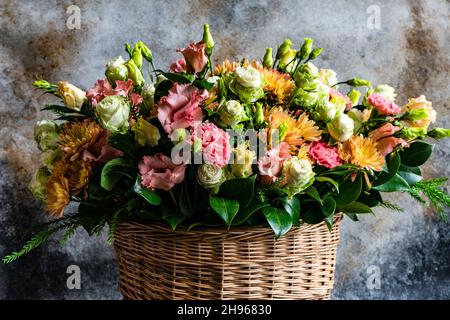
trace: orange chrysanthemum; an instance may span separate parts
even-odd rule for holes
[[[57,175],[53,174],[47,182],[46,185],[45,199],[44,201],[46,209],[50,215],[59,218],[64,215],[64,211],[69,203],[69,181],[65,176],[57,174]]]
[[[281,73],[274,69],[267,69],[265,68],[259,71],[264,80],[265,85],[264,86],[264,90],[270,92],[274,96],[281,102],[286,101],[290,97],[293,92],[295,88],[295,84],[292,80],[289,75]]]
[[[216,65],[214,69],[214,75],[218,76],[225,75],[225,74],[235,72],[237,68],[242,64],[238,62],[230,62],[227,58],[226,60],[221,63],[223,64]]]
[[[73,161],[81,157],[82,153],[95,143],[103,132],[103,129],[97,123],[89,119],[79,122],[71,122],[66,125],[60,135],[60,146],[65,156],[68,160]]]
[[[92,172],[92,163],[90,162],[84,161],[80,158],[70,164],[70,165],[65,173],[65,177],[67,177],[71,194],[78,195],[81,191],[85,189],[88,184],[90,176]]]
[[[378,151],[376,142],[370,138],[366,138],[361,135],[357,136],[354,136],[342,144],[341,143],[338,147],[339,154],[341,159],[348,163],[356,165],[357,167],[377,171],[381,171],[383,166],[385,163],[385,158]]]
[[[281,107],[275,107],[266,111],[266,118],[271,132],[274,130],[280,130],[284,136],[283,141],[289,144],[292,152],[297,151],[300,146],[306,141],[311,142],[320,140],[321,134],[321,130],[316,126],[314,121],[309,119],[306,113],[301,113],[298,117],[294,117],[289,111],[285,110]],[[270,140],[268,144],[272,144]]]
[[[213,110],[217,108],[218,104],[217,99],[218,97],[216,88],[213,88],[209,93],[209,95],[207,99],[203,102],[203,104],[205,108]]]

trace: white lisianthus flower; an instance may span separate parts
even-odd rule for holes
[[[34,138],[37,144],[39,149],[44,152],[49,150],[53,150],[58,147],[59,135],[58,129],[57,125],[53,122],[49,120],[42,120],[37,122],[34,128]]]
[[[238,67],[235,72],[236,78],[237,83],[246,88],[258,88],[260,87],[262,82],[260,74],[254,67],[250,66],[246,67]]]
[[[248,103],[255,102],[264,96],[264,92],[262,88],[262,79],[260,74],[258,70],[251,66],[246,67],[238,67],[235,72],[234,77],[230,83],[230,88],[233,93],[239,96],[240,100]]]
[[[221,122],[225,125],[229,126],[233,126],[239,123],[245,116],[245,111],[243,107],[238,100],[228,100],[224,105],[219,108],[219,113]]]
[[[292,158],[287,160],[283,163],[282,175],[286,182],[284,189],[290,197],[306,189],[314,182],[314,178],[315,174],[312,168],[310,161],[306,159],[301,159],[297,157]]]
[[[308,63],[301,65],[297,71],[295,75],[295,83],[296,83],[298,87],[302,88],[309,87],[312,81],[316,80],[318,76],[318,69],[313,63],[309,62]]]
[[[83,104],[86,99],[86,93],[82,90],[73,85],[66,82],[58,82],[58,88],[55,94],[61,97],[66,107],[76,111],[80,111]]]
[[[314,113],[316,120],[329,121],[341,115],[344,111],[346,107],[346,100],[343,98],[336,95],[331,99],[322,103],[317,105]]]
[[[373,91],[373,93],[377,93],[383,96],[383,98],[384,98],[389,101],[394,101],[396,96],[394,88],[388,85],[384,84],[385,85],[380,85],[376,87]]]
[[[347,114],[343,113],[341,115],[333,119],[327,126],[328,131],[333,138],[339,141],[344,142],[348,140],[353,135],[354,127],[354,122]]]
[[[121,56],[117,56],[109,61],[106,65],[106,70],[105,74],[110,83],[114,84],[116,80],[119,80],[124,81],[128,79],[128,70],[126,66],[123,64],[125,64],[125,60]]]
[[[101,124],[104,128],[112,132],[124,132],[128,129],[129,125],[128,119],[129,121],[130,106],[129,102],[123,97],[119,96],[106,96],[101,102],[97,104],[96,108],[95,113]]]
[[[319,73],[319,77],[322,83],[328,86],[332,86],[338,83],[337,77],[335,71],[331,69],[320,69]]]
[[[203,164],[198,167],[197,172],[197,180],[200,185],[207,189],[217,189],[224,182],[226,177],[223,169],[213,165],[209,164]]]

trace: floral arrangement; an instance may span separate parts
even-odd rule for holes
[[[313,48],[313,40],[306,38],[299,49],[295,49],[289,39],[284,40],[275,53],[269,47],[261,61],[224,62],[213,66],[211,58],[215,43],[206,24],[202,40],[177,50],[183,57],[171,65],[168,72],[155,68],[151,50],[142,42],[126,46],[128,61],[119,56],[107,63],[105,76],[86,92],[67,82],[51,83],[42,79],[33,83],[36,87],[59,98],[62,103],[45,106],[44,110],[56,113],[57,119],[38,121],[33,134],[42,155],[44,166],[37,171],[29,185],[34,197],[44,202],[47,212],[54,218],[20,250],[4,258],[5,263],[11,262],[39,245],[59,230],[65,230],[62,241],[66,242],[80,225],[91,235],[101,233],[106,223],[110,228],[110,241],[117,225],[123,221],[136,219],[190,229],[200,226],[223,227],[270,225],[277,239],[301,223],[315,224],[323,221],[331,229],[335,214],[344,213],[353,220],[358,220],[358,215],[370,213],[375,205],[401,210],[398,206],[382,199],[382,192],[406,192],[423,205],[431,204],[442,217],[446,218],[445,207],[450,205],[450,196],[441,188],[446,179],[423,180],[420,168],[432,154],[433,146],[424,140],[450,137],[450,129],[428,128],[437,118],[431,102],[423,96],[412,98],[402,108],[397,104],[395,90],[387,85],[372,86],[370,82],[359,78],[339,82],[332,69],[320,69],[311,62],[321,54],[322,48]],[[67,208],[70,202],[78,203],[78,207]]]

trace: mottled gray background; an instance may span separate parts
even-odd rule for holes
[[[353,76],[365,77],[376,83],[388,83],[398,88],[400,105],[407,97],[423,94],[432,100],[439,113],[437,125],[450,127],[449,102],[449,1],[442,0],[434,1],[268,1],[260,0],[238,1],[74,1],[12,1],[0,0],[0,253],[1,257],[24,243],[23,230],[44,219],[42,207],[32,199],[26,188],[31,175],[39,165],[39,155],[32,138],[32,128],[36,120],[48,116],[38,111],[45,99],[30,83],[39,76],[52,81],[67,80],[84,88],[89,88],[104,71],[103,63],[109,58],[123,53],[123,43],[141,39],[151,45],[158,66],[165,67],[178,56],[175,49],[201,37],[203,23],[210,22],[217,46],[215,59],[251,57],[260,57],[267,46],[277,46],[287,35],[298,44],[305,35],[314,38],[318,46],[326,48],[318,64],[335,69],[342,81]],[[339,249],[334,299],[450,299],[450,244],[449,225],[438,221],[431,210],[424,210],[406,196],[400,194],[391,197],[406,208],[405,213],[394,213],[379,209],[375,216],[366,216],[360,223],[344,222],[341,230],[342,241]],[[113,249],[100,238],[90,238],[81,230],[68,246],[61,248],[55,240],[16,263],[0,267],[0,299],[118,299],[116,269]],[[450,141],[441,141],[424,172],[427,177],[449,175]],[[79,265],[82,273],[82,290],[66,289],[66,269],[71,264]],[[71,30],[66,27],[67,7],[74,4],[81,8],[81,30]],[[381,26],[380,30],[367,28],[367,7],[377,4],[381,11]],[[380,269],[381,289],[371,290],[366,285],[369,275],[367,271],[370,265]]]

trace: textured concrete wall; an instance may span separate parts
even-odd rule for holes
[[[175,49],[201,37],[203,23],[210,22],[217,45],[216,59],[251,57],[261,57],[266,46],[275,46],[288,36],[298,43],[304,36],[309,36],[326,49],[318,65],[335,69],[342,80],[355,75],[365,77],[376,83],[387,83],[399,88],[399,101],[405,102],[407,97],[422,94],[432,100],[439,113],[438,125],[450,127],[449,100],[449,2],[444,0],[428,1],[324,1],[275,1],[259,0],[237,1],[118,1],[13,1],[1,0],[0,6],[0,256],[18,247],[24,242],[23,231],[44,218],[41,206],[32,199],[26,187],[32,172],[39,166],[39,153],[32,140],[32,128],[35,121],[48,116],[37,111],[47,98],[31,87],[31,83],[37,76],[53,81],[66,80],[85,88],[89,87],[102,75],[104,62],[109,58],[122,53],[123,43],[141,39],[151,45],[158,66],[165,67],[177,56]],[[358,223],[345,221],[341,230],[342,241],[339,249],[334,299],[367,299],[450,298],[450,244],[449,225],[438,221],[431,210],[424,210],[404,195],[389,196],[407,209],[403,214],[376,209],[376,216],[367,216]],[[54,240],[15,264],[0,267],[0,299],[76,299],[119,299],[113,249],[100,238],[89,239],[81,230],[66,247],[62,247]],[[433,157],[424,171],[427,177],[449,175],[450,140],[439,144]],[[66,289],[66,269],[71,263],[80,266],[82,274],[82,290]],[[69,30],[66,26],[67,6],[77,4],[81,10],[81,30]],[[377,5],[380,10],[380,29],[367,28],[367,7]],[[380,272],[380,289],[373,289],[366,284],[373,269]]]

